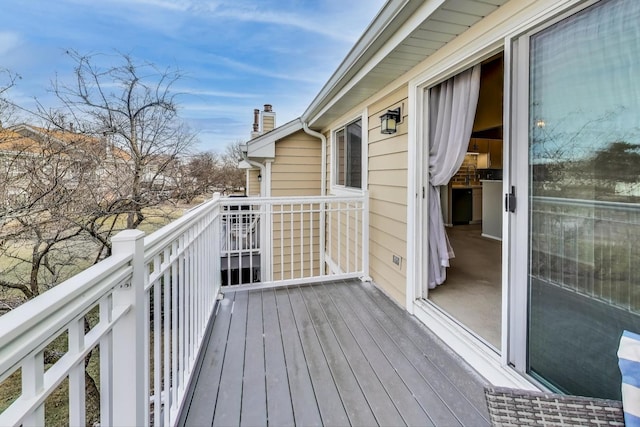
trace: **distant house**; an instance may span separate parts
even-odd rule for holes
[[[5,168],[11,167],[14,175],[24,170],[26,157],[33,161],[34,157],[40,159],[46,164],[52,155],[74,166],[76,175],[86,177],[86,171],[91,171],[91,178],[96,186],[113,182],[117,178],[123,178],[133,173],[132,157],[127,151],[115,145],[108,134],[98,137],[75,131],[73,128],[65,129],[53,128],[49,129],[27,124],[20,124],[7,129],[3,129],[0,138],[0,155],[4,160]],[[141,179],[147,196],[156,200],[165,200],[173,196],[178,186],[180,159],[165,155],[155,155],[146,157]],[[18,189],[10,190],[19,192],[24,190],[24,185],[18,185]],[[68,176],[67,184],[73,183],[73,177]],[[172,176],[168,175],[169,170]]]
[[[245,161],[243,165],[248,168],[246,190],[247,195],[256,196],[305,196],[320,195],[322,190],[320,185],[322,177],[321,165],[322,147],[321,142],[312,131],[306,132],[303,128],[302,122],[298,119],[292,121],[274,129],[276,116],[271,105],[267,104],[263,111],[254,110],[254,120],[252,138],[246,145],[245,152],[250,163]]]
[[[60,178],[64,175],[65,186],[75,186],[80,178],[93,180],[95,185],[99,186],[119,168],[128,164],[130,157],[126,152],[110,144],[107,138],[96,138],[71,130],[51,129],[25,124],[21,124],[0,130],[0,145],[1,173],[7,176],[2,185],[3,199],[5,204],[27,196],[34,171],[42,171],[51,178],[56,176]],[[60,167],[57,172],[48,172],[55,164]],[[89,178],[87,170],[92,174]]]
[[[604,197],[590,187],[596,181],[574,176],[575,168],[558,169],[574,162],[599,168],[595,155],[619,140],[640,148],[638,74],[640,70],[640,3],[634,0],[482,0],[412,0],[387,2],[300,118],[273,129],[264,122],[273,115],[270,106],[257,114],[254,138],[246,145],[248,194],[265,196],[369,194],[368,273],[373,282],[427,326],[491,382],[524,387],[546,387],[571,393],[620,398],[616,346],[623,329],[640,330],[640,267],[637,241],[640,237],[640,208],[635,197],[638,180],[621,183],[610,177],[617,194]],[[608,177],[597,175],[600,189]],[[632,167],[622,161],[618,169]]]

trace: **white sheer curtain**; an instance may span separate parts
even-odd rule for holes
[[[462,164],[470,139],[478,101],[481,69],[479,64],[429,90],[429,96],[425,97],[428,107],[424,110],[428,112],[429,128],[429,201],[428,215],[429,219],[428,234],[429,250],[428,288],[432,289],[444,282],[446,278],[446,269],[449,265],[449,260],[455,256],[445,231],[442,214],[440,194],[438,186],[446,185]]]

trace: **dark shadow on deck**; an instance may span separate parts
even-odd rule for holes
[[[328,425],[394,425],[480,426],[488,425],[483,394],[483,380],[448,349],[425,327],[392,302],[373,285],[355,281],[341,282],[252,291],[227,292],[221,303],[202,356],[200,369],[194,382],[191,402],[186,402],[179,424],[189,426]]]

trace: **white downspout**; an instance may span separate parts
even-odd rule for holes
[[[305,121],[301,120],[304,132],[321,140],[321,195],[323,198],[326,194],[326,177],[327,173],[326,166],[327,162],[326,155],[326,148],[327,140],[325,136],[321,133],[310,129]],[[320,236],[323,236],[320,240],[320,269],[321,267],[320,275],[324,275],[325,263],[325,246],[326,240],[325,236],[326,230],[326,214],[325,203],[322,201],[320,208]]]
[[[321,133],[313,130],[309,128],[307,123],[303,121],[302,124],[304,132],[321,140],[321,157],[322,161],[321,168],[321,196],[326,196],[326,177],[327,173],[326,166],[326,146],[327,140],[325,136]]]
[[[254,161],[249,159],[246,151],[242,151],[243,160],[244,160],[251,165],[260,169],[260,173],[265,179],[263,179],[260,183],[260,188],[261,186],[260,193],[261,195],[265,194],[266,179],[266,168],[264,164]]]

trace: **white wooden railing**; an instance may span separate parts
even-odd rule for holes
[[[0,414],[0,425],[45,426],[45,401],[63,381],[68,380],[69,425],[85,425],[85,361],[89,354],[99,360],[100,426],[174,425],[180,410],[207,325],[220,287],[219,246],[211,243],[219,240],[219,200],[215,199],[200,206],[147,238],[140,231],[126,230],[113,237],[113,255],[36,298],[0,317],[0,384],[19,370],[23,390],[16,400]],[[46,366],[44,356],[48,345],[60,336],[67,341],[67,350],[52,366]]]
[[[286,197],[225,199],[221,209],[222,239],[221,244],[223,284],[235,285],[260,283],[265,286],[317,281],[329,277],[361,277],[368,271],[367,205],[369,197],[365,196],[345,197]]]
[[[68,425],[86,425],[85,374],[89,357],[98,362],[97,377],[100,399],[100,426],[174,425],[177,421],[194,372],[196,362],[221,286],[223,271],[220,264],[236,253],[241,264],[246,250],[260,255],[259,283],[247,280],[252,287],[322,280],[329,278],[365,276],[368,269],[367,200],[367,196],[347,198],[325,197],[310,198],[224,199],[216,197],[146,238],[141,231],[126,230],[113,237],[113,255],[0,318],[0,386],[11,376],[19,375],[21,384],[19,395],[0,415],[0,425],[46,425],[45,401],[63,382],[68,384]],[[52,342],[66,342],[66,350],[52,363],[44,358]]]

